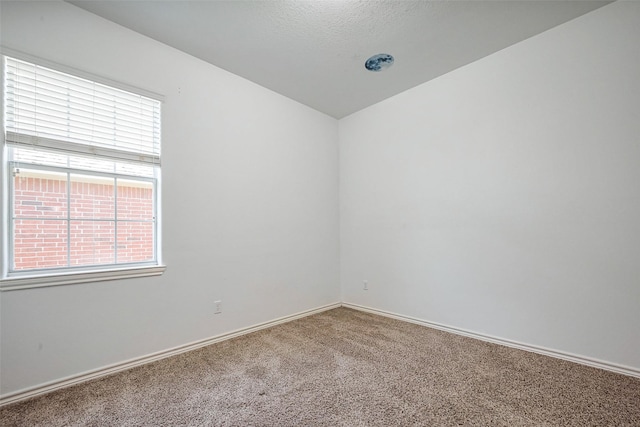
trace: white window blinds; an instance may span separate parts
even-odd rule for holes
[[[6,142],[10,145],[64,152],[68,154],[91,155],[120,161],[160,165],[160,102],[156,100],[12,58],[6,57],[5,86],[5,116]]]

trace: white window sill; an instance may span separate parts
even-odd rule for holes
[[[117,269],[96,271],[86,271],[66,273],[9,277],[4,279],[0,279],[0,291],[4,292],[16,290],[76,284],[93,282],[114,280],[162,275],[167,267],[161,264],[160,266],[149,266]]]

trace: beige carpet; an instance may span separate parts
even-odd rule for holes
[[[640,380],[543,356],[446,333],[424,327],[343,308],[339,308],[93,381],[2,408],[0,418],[2,426],[380,426],[523,425],[532,426],[640,426]]]

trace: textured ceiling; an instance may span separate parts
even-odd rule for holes
[[[334,117],[340,118],[602,6],[610,1],[346,1],[107,1],[70,1],[70,3],[225,69]],[[365,70],[364,63],[368,57],[380,53],[389,53],[395,56],[395,65],[383,72],[375,73]]]

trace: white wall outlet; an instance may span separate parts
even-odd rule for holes
[[[214,314],[220,314],[222,312],[221,309],[221,305],[222,301],[220,300],[218,300],[214,302],[214,305],[215,309]]]
[[[363,290],[367,291],[368,289],[368,281],[365,280],[363,283]]]

